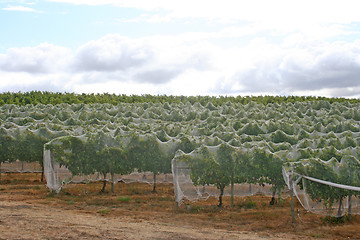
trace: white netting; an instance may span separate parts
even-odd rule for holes
[[[119,182],[130,183],[136,182],[141,183],[154,184],[154,176],[152,172],[138,172],[135,168],[135,171],[126,175],[114,174],[112,178],[109,174],[105,179],[103,174],[97,172],[92,174],[86,175],[73,175],[69,169],[65,166],[57,162],[52,155],[50,150],[44,150],[44,173],[47,180],[47,187],[52,190],[58,192],[67,184],[73,183],[75,184],[82,183],[97,182],[101,182],[106,181],[114,184]],[[157,174],[156,177],[156,183],[173,183],[172,174]]]
[[[198,179],[202,177],[196,174],[205,175],[210,173],[205,171],[198,173],[192,172],[192,169],[187,162],[196,162],[202,157],[203,151],[202,149],[206,149],[211,153],[221,158],[219,151],[221,145],[216,146],[203,146],[187,154],[179,150],[172,161],[172,169],[174,185],[175,197],[176,202],[180,205],[184,199],[191,201],[195,201],[201,199],[206,199],[211,196],[216,197],[220,196],[221,190],[214,184],[201,184],[201,180],[196,183],[191,179],[197,178]],[[246,183],[244,179],[242,183],[240,183],[234,178],[234,182],[230,179],[226,179],[226,175],[231,173],[224,171],[219,174],[225,174],[225,179],[222,175],[217,176],[224,179],[223,182],[227,182],[227,186],[223,189],[223,196],[235,196],[240,197],[256,195],[274,196],[274,190],[278,192],[280,187],[275,190],[274,187],[266,183]],[[221,168],[221,163],[213,165],[216,168]],[[231,148],[235,151],[240,150],[236,148]],[[233,165],[229,168],[236,167],[238,166]],[[215,174],[215,171],[209,174]],[[233,182],[233,186],[231,186],[231,182]],[[192,166],[196,166],[196,163]]]
[[[156,165],[158,173],[170,173],[171,163],[177,149],[189,153],[203,145],[215,156],[219,145],[233,146],[236,157],[242,150],[247,157],[245,161],[240,161],[254,176],[238,176],[234,188],[234,195],[250,195],[260,191],[267,191],[268,185],[263,189],[261,184],[280,185],[284,183],[274,181],[281,178],[281,165],[288,162],[301,162],[294,171],[301,175],[315,178],[302,180],[297,185],[311,197],[307,200],[298,192],[298,196],[306,206],[316,206],[312,202],[321,199],[321,203],[330,202],[335,207],[337,199],[349,194],[336,190],[332,196],[328,188],[313,180],[317,179],[349,186],[360,187],[357,162],[360,157],[360,103],[332,103],[321,101],[274,104],[263,105],[252,101],[245,105],[231,102],[215,105],[208,103],[202,104],[198,102],[182,104],[141,103],[110,105],[112,104],[89,104],[29,105],[25,106],[7,105],[0,106],[0,158],[2,171],[30,171],[26,162],[39,162],[44,155],[44,166],[49,187],[57,191],[64,183],[101,180],[105,178],[111,181],[136,181],[143,180],[152,181],[151,167]],[[141,149],[141,145],[146,145],[147,149],[128,160],[142,173],[112,174],[109,167],[107,177],[97,173],[92,168],[104,171],[104,165],[110,164],[108,159],[89,161],[102,150],[108,157],[127,150],[131,134],[147,136],[134,147]],[[200,182],[194,188],[191,173],[194,168],[176,158],[177,170],[173,165],[174,179],[177,202],[184,198],[195,199],[218,194],[219,190],[205,184],[205,190]],[[86,149],[85,143],[69,152],[56,152],[56,143],[53,139],[84,136],[88,137],[100,133],[103,140],[92,146],[98,150]],[[128,162],[113,158],[116,163],[113,168],[117,171]],[[216,157],[208,163],[221,166],[221,158]],[[43,152],[43,145],[48,142],[55,149]],[[346,205],[346,197],[342,197],[340,208]],[[305,161],[312,158],[321,159],[325,164],[320,161]],[[224,190],[224,195],[228,195],[229,183]],[[315,186],[325,191],[314,192]],[[92,152],[94,156],[86,156],[85,152]],[[161,181],[161,174],[157,174],[157,182]],[[355,191],[350,199],[357,199]],[[242,173],[241,168],[237,168],[236,173]],[[17,167],[10,170],[11,163]],[[154,140],[145,142],[146,137]],[[331,171],[325,165],[331,165]],[[323,174],[320,169],[327,169]],[[167,177],[166,181],[170,181],[171,177]],[[141,165],[136,159],[141,159]],[[142,172],[151,172],[144,175]]]
[[[331,216],[340,217],[346,214],[360,214],[360,187],[336,183],[300,174],[294,172],[294,168],[292,167],[283,167],[283,173],[284,179],[289,189],[293,189],[294,194],[305,209],[314,213]],[[326,173],[321,177],[326,178]]]
[[[196,186],[191,179],[191,171],[184,162],[177,162],[174,159],[173,164],[173,178],[174,176],[173,184],[174,182],[175,200],[179,206],[185,198],[190,201],[204,200],[210,197],[219,197],[220,191],[216,186],[212,185],[204,185]],[[258,184],[244,183],[242,184],[234,184],[233,196],[242,197],[256,195],[273,196],[273,191],[270,185],[266,184]],[[225,187],[223,196],[231,196],[231,185]]]
[[[111,174],[107,170],[105,173],[95,172],[88,174],[78,173],[80,174],[73,174],[69,168],[63,163],[60,158],[67,158],[63,156],[56,157],[49,146],[60,146],[64,144],[63,141],[67,139],[67,137],[60,137],[44,145],[44,171],[47,181],[47,186],[52,190],[57,192],[61,190],[64,185],[71,183],[83,183],[103,181],[114,183],[122,182],[127,183],[131,183],[135,182],[152,184],[157,183],[172,183],[173,181],[172,174],[157,173],[155,176],[153,172],[145,171],[142,172],[135,169],[127,174],[119,174],[115,173]],[[125,146],[130,143],[130,133],[126,134],[123,131],[123,137],[119,139],[115,139],[108,135],[102,133],[101,136],[103,137],[102,142],[103,146],[111,145],[109,146],[120,145]],[[174,141],[170,141],[164,143],[158,140],[155,141],[160,145],[160,149],[169,151],[174,148]],[[86,143],[88,141],[88,137],[83,136],[81,137],[73,137]],[[64,148],[64,152],[71,155],[71,150]],[[142,135],[140,139],[147,139],[151,136]],[[106,164],[105,159],[102,164]],[[83,166],[78,166],[78,168],[83,168]],[[92,156],[86,156],[90,159]]]

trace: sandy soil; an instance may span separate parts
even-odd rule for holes
[[[272,239],[287,239],[291,236],[260,236],[255,233],[245,232],[233,232],[224,230],[205,228],[198,229],[190,226],[172,226],[146,221],[136,222],[132,219],[128,217],[104,217],[81,213],[71,210],[58,209],[51,206],[37,205],[19,201],[14,202],[0,201],[0,239]]]
[[[285,201],[281,206],[269,206],[267,197],[237,198],[233,209],[229,208],[229,199],[225,199],[225,206],[221,208],[216,207],[217,198],[191,203],[185,203],[180,207],[175,207],[172,184],[159,184],[157,193],[151,192],[152,186],[145,184],[116,184],[115,193],[98,194],[102,183],[75,185],[70,185],[59,194],[51,194],[44,184],[39,181],[39,174],[3,174],[0,186],[0,239],[360,239],[358,228],[360,222],[360,218],[356,217],[350,222],[339,224],[332,224],[324,223],[319,216],[301,211],[302,223],[297,219],[296,225],[290,224],[289,202]],[[253,201],[257,204],[248,210],[249,200]]]

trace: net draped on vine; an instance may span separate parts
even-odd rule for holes
[[[360,166],[359,162],[355,157],[359,157],[359,151],[356,149],[346,149],[345,152],[339,153],[343,156],[340,161],[333,158],[327,161],[324,161],[318,158],[303,159],[302,161],[288,163],[284,165],[283,170],[284,179],[288,187],[293,189],[296,196],[303,207],[309,211],[320,214],[340,217],[346,214],[360,214],[360,181]]]
[[[123,133],[121,138],[115,138],[101,132],[95,134],[91,134],[87,136],[69,136],[57,138],[44,145],[44,166],[46,179],[49,179],[46,186],[55,191],[59,191],[65,185],[69,183],[81,183],[101,181],[106,181],[114,183],[121,182],[127,183],[138,182],[153,183],[153,172],[145,171],[138,171],[135,166],[140,166],[126,161],[128,156],[122,155],[122,149],[134,148],[137,146],[131,146],[133,138],[141,141],[152,140],[155,144],[159,146],[159,150],[166,155],[164,144],[152,135],[135,135],[128,133]],[[156,176],[156,183],[170,183],[173,181],[172,176],[166,169],[156,173],[163,173]],[[137,147],[134,151],[139,151]],[[166,145],[171,146],[170,142]]]
[[[357,168],[359,160],[360,126],[360,111],[358,103],[332,103],[321,101],[274,104],[263,105],[252,102],[245,105],[229,102],[216,106],[209,103],[204,106],[197,102],[193,104],[141,103],[110,105],[112,104],[90,104],[28,105],[24,106],[4,105],[0,108],[2,166],[13,163],[17,160],[25,160],[25,152],[16,146],[20,143],[32,142],[45,143],[44,159],[44,166],[49,188],[56,190],[68,182],[108,179],[113,182],[130,179],[143,179],[143,172],[149,172],[144,176],[151,181],[154,171],[159,179],[161,173],[165,181],[172,181],[172,171],[176,194],[176,198],[179,203],[185,198],[192,200],[218,195],[222,187],[224,196],[229,195],[233,184],[233,195],[240,196],[260,193],[273,195],[275,188],[280,194],[284,188],[288,173],[293,172],[295,194],[307,210],[330,215],[342,215],[348,211],[350,202],[351,213],[357,213],[358,192],[324,184],[312,180],[317,179],[336,184],[359,187],[359,172]],[[212,171],[223,179],[218,181],[200,176],[202,172],[196,170],[193,166],[199,166],[211,173],[211,166],[218,169]],[[114,154],[124,155],[121,160],[113,160],[115,170],[103,170],[103,165],[109,165]],[[72,147],[76,143],[88,151],[88,156]],[[122,172],[119,163],[132,165]],[[147,150],[157,148],[153,154]],[[130,139],[137,139],[131,146]],[[230,170],[231,179],[224,177],[228,175]],[[7,154],[10,152],[19,152],[19,154]],[[83,164],[75,165],[74,160]],[[38,152],[30,155],[39,156]],[[87,149],[90,145],[94,149]],[[152,165],[158,169],[151,169]],[[137,172],[131,174],[137,168]]]

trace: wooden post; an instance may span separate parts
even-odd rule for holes
[[[111,192],[114,193],[114,173],[111,173]]]
[[[342,208],[341,210],[342,206],[342,202],[343,198],[341,195],[339,199],[339,204],[338,213],[337,214],[338,218],[340,218],[342,214]]]
[[[348,219],[350,222],[351,218],[351,210],[352,206],[351,203],[352,193],[350,193],[348,197]]]
[[[41,182],[43,182],[44,178],[44,164],[42,164],[42,168],[41,177]]]
[[[291,171],[289,175],[289,179],[290,191],[290,200],[291,210],[292,222],[294,225],[295,221],[295,217],[294,204],[294,199],[293,182],[293,172]]]
[[[156,174],[154,171],[153,176],[153,191],[151,191],[155,193],[156,191]]]
[[[103,174],[104,178],[103,183],[102,190],[101,188],[101,193],[104,193],[105,192],[106,184],[106,175],[108,174],[104,173]]]
[[[231,186],[231,208],[235,207],[234,206],[234,183],[232,179]]]
[[[348,218],[349,222],[351,219],[351,213],[352,215],[351,211],[352,205],[351,203],[352,193],[351,191],[348,197]],[[350,186],[352,183],[352,172],[350,166],[349,168],[349,172]]]
[[[280,206],[282,204],[282,200],[281,196],[282,192],[282,188],[280,186],[278,189],[278,201]]]

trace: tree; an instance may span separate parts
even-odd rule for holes
[[[349,154],[343,157],[340,164],[339,169],[339,179],[340,183],[351,186],[360,186],[360,161],[353,156]],[[349,190],[348,192],[347,190],[348,202],[348,216],[349,220],[351,219],[352,209],[352,196],[359,196],[360,194],[359,192]]]
[[[239,164],[237,156],[235,148],[231,146],[228,144],[221,144],[218,150],[217,149],[216,157],[217,161],[219,164],[220,171],[224,172],[229,177],[229,181],[231,186],[231,207],[235,206],[234,205],[234,183],[239,179],[240,173],[240,172],[235,171],[240,169]],[[219,200],[220,204],[219,204],[221,207],[221,201]],[[224,180],[226,179],[221,178]]]
[[[68,136],[57,140],[57,141],[47,146],[51,151],[53,155],[56,159],[59,164],[64,166],[68,168],[72,175],[88,175],[92,174],[96,172],[94,161],[94,157],[96,153],[95,149],[89,144],[84,140],[78,137]]]
[[[102,174],[104,178],[103,186],[101,192],[105,192],[106,182],[106,177],[108,173],[110,173],[111,179],[111,192],[114,192],[114,174],[125,174],[129,173],[133,170],[133,166],[128,160],[127,152],[121,142],[120,135],[115,139],[108,135],[100,131],[96,134],[89,137],[87,143],[88,148],[91,148],[94,153],[91,161],[96,172],[98,172]]]
[[[202,185],[208,185],[212,184],[216,186],[220,191],[219,198],[219,202],[218,206],[221,207],[223,204],[222,198],[223,196],[225,187],[231,183],[232,177],[230,172],[229,174],[229,165],[231,165],[231,160],[218,161],[216,154],[210,152],[208,148],[204,146],[202,146],[195,151],[197,151],[195,155],[188,157],[184,157],[182,161],[185,161],[189,167],[191,172],[190,175],[192,181],[195,186]],[[226,158],[230,156],[224,152],[226,152],[225,147],[223,147],[224,149],[220,150],[221,155]]]
[[[264,175],[264,182],[273,186],[273,195],[270,204],[274,204],[276,190],[278,190],[278,196],[279,204],[281,204],[281,192],[284,187],[285,187],[285,183],[282,174],[282,167],[284,163],[284,162],[281,157],[276,155],[277,154],[269,154],[267,160],[267,167],[265,168]]]
[[[160,173],[167,173],[171,172],[171,158],[167,157],[165,153],[160,149],[159,143],[156,136],[152,135],[142,136],[134,134],[131,139],[129,145],[129,157],[134,163],[137,169],[144,172],[149,171],[153,173],[154,180],[153,185],[153,192],[156,192],[156,175]]]
[[[343,189],[312,181],[307,179],[304,179],[305,186],[302,185],[313,201],[322,202],[329,213],[335,215],[333,211],[335,210],[333,206],[335,201],[335,200],[339,200],[339,206],[337,211],[336,216],[341,217],[342,202],[344,198],[348,195],[348,191]],[[338,163],[336,159],[334,158],[326,162],[319,159],[311,158],[295,165],[295,172],[303,175],[315,178],[334,183],[340,183],[338,174],[334,171],[335,167]]]
[[[247,161],[242,164],[246,171],[245,178],[248,183],[264,184],[268,184],[272,185],[273,193],[272,199],[270,203],[274,205],[276,189],[279,193],[279,202],[281,202],[281,190],[285,185],[282,175],[282,167],[284,162],[281,159],[281,158],[266,148],[253,147],[251,150],[248,161]]]
[[[15,159],[14,156],[14,147],[15,139],[7,133],[7,131],[3,128],[1,128],[0,131],[0,183],[1,181],[1,163],[6,162],[12,161]]]
[[[14,158],[22,162],[38,162],[42,168],[41,182],[43,182],[44,171],[43,166],[43,154],[44,144],[49,140],[39,134],[36,134],[29,130],[27,130],[21,134],[19,130],[15,136],[16,145],[15,143],[14,146]]]
[[[106,178],[106,174],[110,172],[111,178],[111,192],[114,192],[114,174],[127,174],[132,172],[133,168],[132,164],[128,161],[126,153],[121,147],[108,147],[110,148],[105,148],[100,152],[96,152],[97,158],[97,162],[96,160],[97,165],[95,167],[97,171],[97,172],[101,172],[104,176],[104,178]],[[105,183],[102,188],[101,192],[104,192],[105,188]]]

